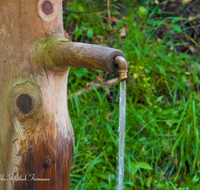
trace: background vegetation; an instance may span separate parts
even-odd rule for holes
[[[63,2],[64,25],[67,37],[71,40],[108,46],[122,50],[129,64],[129,77],[127,83],[127,107],[125,161],[125,170],[124,189],[140,190],[145,189],[160,189],[169,190],[173,189],[186,190],[200,189],[200,153],[199,149],[200,143],[199,131],[200,113],[200,86],[199,73],[200,69],[199,62],[200,23],[199,0],[160,1],[156,0],[95,0],[71,0]],[[81,68],[71,68],[68,86],[69,96],[69,111],[75,135],[75,150],[71,173],[70,189],[117,189],[118,141],[119,101],[119,82],[114,83],[110,80],[119,76],[113,74]]]

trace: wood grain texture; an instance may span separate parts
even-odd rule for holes
[[[117,66],[113,63],[116,56],[124,56],[121,51],[106,47],[69,42],[64,36],[62,14],[62,0],[0,0],[0,100],[1,100],[0,113],[0,177],[4,176],[7,180],[0,180],[0,189],[5,190],[69,190],[69,185],[70,169],[73,155],[74,143],[74,135],[68,111],[67,98],[67,82],[70,66],[81,67],[96,69],[112,72],[117,72]],[[9,180],[11,176],[13,180]]]
[[[48,71],[42,61],[38,61],[35,52],[37,45],[39,39],[54,34],[58,34],[64,37],[62,17],[62,0],[54,0],[53,2],[57,12],[49,13],[48,16],[52,20],[46,20],[39,14],[38,7],[41,1],[33,0],[0,0],[0,98],[1,102],[0,111],[0,175],[4,175],[5,178],[9,179],[9,175],[14,175],[18,180],[9,181],[0,181],[0,189],[5,190],[13,190],[52,189],[56,190],[69,189],[69,184],[70,168],[72,160],[74,143],[74,136],[67,108],[67,82],[69,67],[67,67],[61,72],[54,72]],[[32,173],[36,179],[45,178],[51,179],[48,181],[28,181]],[[30,97],[32,102],[30,103],[30,99],[20,103],[17,100],[22,98],[26,94]],[[20,90],[13,94],[13,90],[16,86],[20,86]],[[33,84],[34,88],[27,88],[27,82]],[[26,111],[22,111],[27,104],[28,101],[30,104]],[[27,180],[23,181],[18,179],[25,178],[27,175]]]

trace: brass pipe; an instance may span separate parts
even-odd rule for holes
[[[45,42],[43,52],[44,57],[43,57],[46,64],[49,69],[58,70],[62,70],[66,67],[72,66],[73,67],[77,67],[95,69],[101,70],[113,73],[119,72],[120,81],[128,79],[127,78],[128,66],[123,53],[119,50],[107,47],[96,45],[83,43],[71,42],[67,39],[61,36],[57,35],[53,35],[46,38],[48,39],[43,41]]]
[[[124,57],[124,54],[119,50],[107,47],[96,45],[83,43],[73,42],[68,41],[66,38],[61,37],[57,35],[52,35],[48,40],[48,41],[45,45],[44,55],[44,59],[46,63],[50,69],[61,69],[67,66],[86,68],[95,69],[101,70],[113,73],[117,73],[118,71],[117,65],[114,63],[114,59],[118,56]]]
[[[114,59],[114,63],[118,66],[119,77],[120,81],[126,80],[127,79],[128,65],[124,57],[120,56],[118,56]]]

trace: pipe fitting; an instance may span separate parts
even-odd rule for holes
[[[115,65],[119,66],[118,67],[119,77],[120,81],[126,80],[127,79],[128,65],[124,57],[120,56],[117,56],[114,60]]]

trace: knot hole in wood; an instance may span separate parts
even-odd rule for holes
[[[49,1],[44,1],[42,5],[42,9],[45,14],[47,15],[52,13],[54,8],[52,3]]]
[[[32,108],[32,101],[31,97],[27,94],[21,94],[17,99],[17,105],[19,109],[23,114],[27,114],[31,112]]]

